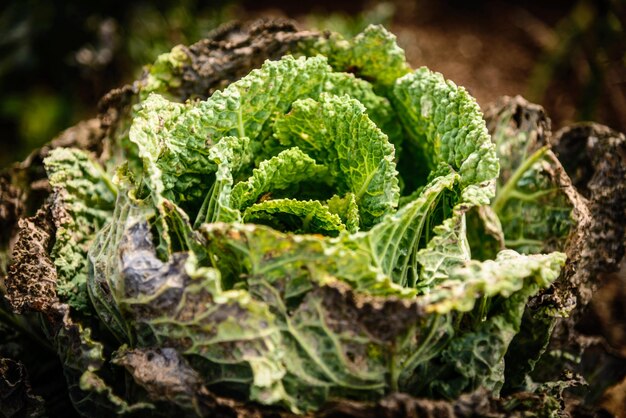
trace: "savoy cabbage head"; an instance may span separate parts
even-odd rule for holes
[[[48,297],[38,310],[55,319],[47,331],[64,363],[72,400],[81,414],[171,414],[208,415],[235,402],[250,402],[297,414],[312,413],[340,399],[373,402],[393,392],[451,400],[480,388],[496,398],[509,379],[522,382],[545,347],[548,329],[534,351],[517,347],[519,367],[514,375],[505,360],[520,330],[528,300],[556,281],[565,262],[565,243],[583,215],[573,212],[575,190],[553,171],[561,166],[546,145],[506,131],[507,114],[492,139],[476,101],[466,90],[425,67],[411,70],[392,33],[373,25],[352,40],[333,34],[290,39],[285,49],[245,75],[233,76],[226,67],[221,85],[206,89],[206,95],[188,93],[189,83],[201,84],[189,70],[194,52],[181,46],[162,56],[133,87],[123,123],[107,131],[105,151],[98,156],[78,148],[55,148],[43,161],[53,193],[33,226],[45,236],[54,288],[27,290]],[[26,250],[18,245],[7,283],[13,308],[32,307],[22,285],[28,277]],[[566,308],[543,309],[543,319],[566,313]]]

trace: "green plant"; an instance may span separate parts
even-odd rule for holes
[[[82,414],[129,413],[171,414],[175,409],[202,416],[231,403],[218,395],[278,406],[297,414],[316,411],[334,399],[373,401],[395,391],[450,400],[481,387],[496,397],[508,379],[523,380],[532,370],[520,368],[521,375],[507,375],[504,359],[519,332],[527,301],[557,279],[566,260],[565,245],[580,223],[577,195],[547,145],[506,130],[512,114],[502,117],[492,141],[476,101],[464,89],[425,68],[410,70],[394,36],[379,26],[371,26],[351,40],[337,35],[300,37],[280,59],[269,60],[240,79],[199,99],[187,90],[195,52],[181,46],[160,57],[134,89],[135,102],[107,134],[105,159],[78,148],[55,148],[43,162],[53,193],[30,224],[23,223],[7,281],[8,297],[15,309],[36,308],[52,321],[47,331],[63,361],[73,403]],[[542,311],[546,318],[568,313],[568,306]],[[42,271],[32,260],[46,268],[47,282],[35,285]],[[545,348],[550,326],[535,343]],[[516,361],[532,361],[521,353]]]

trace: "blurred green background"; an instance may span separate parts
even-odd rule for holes
[[[262,17],[286,17],[296,19],[303,28],[331,29],[348,34],[357,33],[369,23],[383,23],[396,33],[413,66],[426,65],[469,89],[483,106],[503,94],[521,94],[546,107],[556,127],[578,120],[594,120],[626,132],[626,0],[534,1],[445,1],[425,0],[381,2],[326,0],[313,2],[232,0],[202,1],[196,0],[135,2],[115,0],[106,2],[23,0],[0,4],[0,169],[24,157],[33,149],[50,140],[60,131],[83,119],[95,116],[98,99],[109,90],[138,78],[143,66],[176,44],[190,44],[205,36],[220,24],[235,19],[244,21]]]

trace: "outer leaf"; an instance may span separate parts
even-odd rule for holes
[[[260,277],[249,281],[250,291],[255,297],[267,301],[273,312],[282,331],[284,356],[283,360],[287,372],[284,378],[286,390],[296,399],[300,410],[307,411],[319,409],[329,399],[347,397],[362,399],[375,398],[382,395],[387,384],[387,373],[389,369],[389,357],[386,353],[391,344],[372,335],[368,322],[379,315],[370,311],[371,318],[366,318],[365,310],[346,302],[339,292],[331,287],[314,288],[304,295],[301,302],[287,304],[278,290],[283,280],[272,283]],[[406,318],[405,327],[414,326],[416,319],[401,314],[397,316]]]
[[[392,347],[398,337],[422,323],[416,305],[411,303],[413,292],[395,285],[387,278],[368,265],[366,253],[358,249],[353,249],[341,239],[329,240],[318,236],[283,234],[262,226],[213,224],[202,227],[218,265],[234,264],[242,270],[231,272],[238,277],[246,277],[247,287],[252,296],[267,303],[275,317],[282,336],[283,356],[281,360],[285,367],[284,386],[301,410],[318,409],[327,399],[337,396],[347,396],[363,399],[378,397],[389,383],[387,374],[391,367]],[[394,295],[398,298],[373,299],[366,294]],[[391,314],[396,320],[387,327],[378,327]]]
[[[131,203],[125,191],[119,194],[111,222],[102,228],[96,236],[88,254],[89,269],[90,273],[87,282],[87,291],[96,313],[105,325],[120,342],[132,342],[134,338],[130,328],[119,309],[120,297],[123,291],[123,283],[121,279],[121,269],[119,261],[118,249],[120,241],[129,221],[133,222],[138,218],[148,217],[152,214],[150,209],[137,207]]]
[[[215,264],[219,266],[225,282],[238,282],[242,277],[261,276],[271,282],[291,277],[291,282],[285,290],[287,298],[301,294],[310,290],[313,282],[322,284],[336,279],[347,283],[357,292],[377,296],[391,296],[410,298],[416,293],[411,289],[406,289],[394,283],[372,263],[370,250],[356,245],[347,236],[330,239],[317,235],[299,235],[282,233],[263,225],[213,224],[205,224],[200,228],[209,245],[208,250],[213,256]]]
[[[114,389],[121,378],[105,367],[106,361],[103,344],[92,337],[90,329],[71,319],[69,315],[70,311],[68,305],[57,305],[56,319],[58,329],[52,331],[51,337],[64,369],[64,373],[67,381],[69,395],[75,408],[84,416],[104,417],[114,415],[122,416],[140,412],[145,412],[155,409],[152,404],[135,400],[136,397],[129,392],[126,397],[119,396]]]
[[[201,417],[232,413],[242,417],[257,416],[259,406],[248,406],[228,398],[222,398],[215,395],[207,389],[201,376],[174,348],[139,348],[131,349],[123,347],[114,354],[113,363],[124,366],[131,375],[136,383],[145,389],[150,399],[158,404],[159,412],[166,416],[180,416],[180,410],[172,410],[169,405],[174,404],[185,412],[184,416],[196,416]]]
[[[150,413],[154,411],[155,406],[148,402],[129,403],[124,397],[115,393],[111,385],[92,370],[87,369],[80,377],[78,388],[88,395],[82,398],[74,398],[73,401],[83,416],[100,416],[104,417],[112,414],[118,416],[131,416]],[[70,386],[70,390],[74,389]]]
[[[498,254],[497,260],[489,260],[482,262],[472,260],[464,267],[451,270],[449,279],[444,281],[429,293],[420,297],[422,301],[428,304],[427,310],[442,314],[454,310],[465,312],[473,308],[476,300],[481,296],[489,296],[500,295],[506,297],[521,289],[526,281],[537,284],[537,289],[549,286],[558,276],[566,258],[565,254],[557,252],[545,255],[520,255],[512,250],[504,250]]]
[[[408,360],[400,382],[405,388],[417,392],[424,392],[430,396],[442,396],[453,399],[482,385],[497,394],[504,380],[504,358],[512,339],[519,331],[525,306],[530,297],[556,280],[565,261],[565,255],[561,253],[529,256],[520,255],[511,250],[505,250],[500,253],[495,261],[470,261],[465,267],[454,269],[450,272],[450,278],[436,287],[429,293],[417,298],[427,311],[448,315],[452,312],[473,312],[465,317],[458,317],[454,339],[429,363],[424,363],[415,369],[412,359]],[[489,303],[475,304],[482,296],[491,298]]]
[[[498,394],[504,382],[504,357],[514,336],[519,332],[524,310],[529,297],[537,293],[540,288],[537,284],[533,283],[514,293],[502,302],[497,313],[493,313],[474,330],[464,333],[453,339],[448,347],[440,353],[441,365],[437,371],[436,379],[430,380],[429,393],[452,399],[458,397],[461,393],[474,390],[481,386],[487,388],[491,393]]]
[[[250,299],[243,291],[222,291],[219,270],[197,267],[195,259],[184,253],[174,254],[166,264],[156,258],[147,224],[143,221],[128,224],[120,245],[120,253],[124,294],[120,303],[123,310],[128,311],[140,337],[140,344],[150,346],[155,345],[172,347],[196,359],[194,364],[202,369],[205,380],[210,384],[229,384],[235,389],[240,389],[238,385],[250,385],[250,398],[264,403],[288,402],[280,380],[285,373],[280,361],[280,336],[274,324],[274,319],[264,303]]]
[[[418,252],[416,260],[421,266],[417,287],[421,289],[428,289],[434,287],[440,281],[448,278],[451,270],[464,264],[472,258],[469,240],[467,236],[466,217],[467,211],[473,208],[488,204],[492,188],[470,185],[463,190],[456,204],[447,201],[442,202],[443,223],[433,228],[434,237],[429,241],[427,246]],[[447,211],[451,211],[451,216],[445,220]],[[452,211],[448,208],[453,205]]]
[[[90,273],[88,280],[88,290],[91,301],[102,321],[117,338],[121,342],[132,344],[136,341],[132,323],[128,321],[121,309],[125,297],[124,266],[123,261],[120,257],[120,250],[128,230],[135,224],[152,220],[158,212],[160,217],[154,222],[157,230],[162,226],[166,226],[169,241],[177,251],[194,251],[202,262],[207,262],[202,238],[193,230],[185,213],[180,210],[177,206],[167,200],[163,200],[159,212],[145,202],[135,200],[125,188],[119,193],[112,221],[100,230],[90,249],[88,254]],[[152,243],[144,243],[148,248],[152,248]],[[148,259],[150,263],[158,260]]]
[[[109,416],[116,413],[121,414],[151,407],[148,405],[134,403],[136,399],[130,392],[126,401],[114,395],[114,387],[119,388],[110,382],[121,382],[115,372],[102,366],[106,363],[104,343],[94,339],[84,320],[73,319],[70,314],[83,318],[87,316],[66,304],[60,303],[56,295],[57,272],[46,249],[51,247],[51,235],[54,231],[54,224],[60,224],[67,212],[55,208],[54,196],[35,216],[21,223],[22,230],[15,246],[16,260],[21,260],[22,264],[17,268],[11,265],[10,278],[7,282],[11,303],[18,309],[35,309],[42,314],[39,319],[47,318],[45,322],[40,322],[50,340],[63,368],[63,373],[68,385],[70,398],[79,412],[93,416]],[[99,382],[96,386],[82,385],[83,377],[87,374]],[[38,342],[39,349],[46,347],[46,343]],[[29,329],[24,324],[19,327],[23,330]]]
[[[285,146],[297,146],[316,160],[328,167],[330,175],[336,181],[339,193],[353,192],[359,209],[362,228],[368,229],[397,206],[399,195],[394,159],[394,149],[386,137],[367,116],[364,107],[357,101],[346,96],[340,97],[322,94],[319,101],[308,99],[295,102],[290,113],[277,121],[274,126],[276,136]]]
[[[51,152],[44,162],[51,186],[55,189],[56,197],[54,204],[56,231],[54,244],[51,254],[57,273],[57,281],[56,290],[58,295],[76,309],[86,311],[90,310],[86,287],[88,271],[87,252],[98,230],[110,219],[114,205],[117,190],[98,163],[91,159],[84,151],[67,148],[57,148]]]
[[[573,295],[591,294],[584,284],[585,280],[572,277],[572,275],[591,275],[594,268],[583,268],[579,265],[587,252],[581,247],[590,246],[595,253],[599,247],[587,235],[592,223],[588,202],[580,196],[551,150],[547,148],[550,135],[550,122],[542,107],[529,103],[519,96],[514,98],[504,97],[486,112],[486,118],[503,168],[497,184],[497,194],[492,207],[501,219],[506,245],[521,252],[530,252],[558,250],[566,251],[569,258],[567,268],[551,290],[533,300],[532,307],[526,310],[520,332],[516,335],[507,354],[506,382],[505,390],[528,388],[530,381],[529,376],[546,350],[554,328],[562,316],[569,316],[575,306],[588,296],[577,297]],[[569,147],[578,156],[584,155],[584,151]],[[558,364],[551,357],[545,356],[550,365]],[[580,173],[582,165],[578,160],[575,164]],[[607,203],[603,192],[602,207]],[[606,180],[604,172],[601,176],[603,185]],[[601,230],[606,230],[607,226],[603,223]],[[548,370],[544,366],[537,371]],[[594,144],[598,140],[594,134]]]
[[[549,135],[549,123],[542,108],[530,104],[519,98],[508,101],[501,108],[491,110],[489,118],[497,153],[502,167],[502,172],[497,184],[496,196],[492,207],[500,219],[503,226],[506,247],[525,253],[532,253],[565,249],[566,241],[578,222],[573,211],[581,200],[557,158],[548,146],[546,135]]]
[[[498,215],[504,228],[505,244],[508,248],[512,248],[524,253],[533,253],[555,249],[564,249],[566,240],[575,224],[572,214],[573,207],[566,188],[572,186],[567,178],[568,185],[562,187],[559,178],[559,170],[563,170],[553,153],[546,148],[541,148],[529,157],[510,180],[499,190],[493,205],[494,210]]]

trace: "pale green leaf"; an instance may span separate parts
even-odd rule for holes
[[[247,208],[244,213],[243,218],[245,222],[269,225],[280,231],[292,231],[298,233],[317,233],[334,236],[346,229],[339,216],[330,212],[328,208],[324,206],[318,201],[303,201],[292,199],[276,199],[257,203]]]
[[[468,185],[460,194],[459,199],[451,199],[441,202],[441,210],[444,214],[442,223],[432,229],[433,236],[428,242],[427,246],[419,251],[416,256],[416,261],[420,265],[419,278],[415,286],[425,291],[434,286],[441,280],[448,278],[451,270],[464,264],[472,258],[466,223],[466,213],[471,209],[488,204],[492,189],[491,185],[484,186]]]
[[[270,159],[261,162],[258,168],[254,169],[251,177],[246,181],[239,182],[232,190],[231,203],[233,208],[244,209],[254,203],[264,194],[290,188],[299,182],[315,179],[321,180],[326,178],[327,170],[324,166],[318,164],[310,157],[304,153],[299,148],[295,147],[283,151]]]
[[[499,168],[494,146],[487,131],[479,106],[463,87],[458,87],[452,82],[444,79],[442,75],[423,67],[397,80],[391,95],[392,102],[404,127],[410,138],[420,149],[431,170],[443,163],[448,164],[461,175],[462,186],[494,181],[498,174]]]
[[[374,91],[372,84],[349,73],[331,73],[327,75],[324,87],[324,92],[339,96],[347,95],[359,101],[365,108],[370,119],[388,136],[389,140],[394,146],[396,150],[396,160],[398,157],[398,153],[404,138],[404,134],[401,126],[396,118],[396,114],[392,107],[390,102],[386,97],[377,95]]]
[[[445,190],[451,190],[459,180],[458,174],[452,172],[445,176],[435,178],[430,184],[426,186],[416,199],[404,206],[393,215],[389,215],[365,234],[358,238],[374,257],[377,265],[397,283],[403,286],[414,287],[417,282],[419,272],[416,255],[421,242],[427,241],[426,237],[430,232],[430,220]]]
[[[250,140],[246,137],[224,137],[213,147],[209,150],[209,159],[216,164],[217,168],[215,175],[215,181],[206,198],[198,214],[195,224],[197,226],[204,222],[216,222],[220,221],[229,222],[241,220],[241,215],[237,206],[233,205],[231,195],[234,182],[234,177],[246,166],[250,163],[252,156],[250,150]]]
[[[459,317],[456,333],[448,345],[438,355],[437,372],[425,375],[424,381],[418,382],[413,378],[413,382],[419,384],[428,396],[441,396],[453,398],[482,386],[497,395],[504,382],[504,359],[513,338],[520,330],[523,315],[528,299],[551,284],[558,277],[566,256],[561,253],[527,256],[518,254],[511,250],[505,250],[500,253],[495,261],[470,262],[464,267],[452,271],[449,281],[443,283],[430,294],[419,297],[428,304],[425,309],[441,313],[448,312],[452,309],[462,312],[473,312],[461,321]],[[482,296],[480,307],[476,304],[478,296]]]
[[[355,197],[353,193],[348,193],[343,197],[335,195],[330,199],[326,203],[330,212],[338,215],[341,219],[347,231],[353,233],[358,231],[359,227],[359,215],[358,208]]]
[[[191,59],[188,54],[185,47],[178,45],[173,48],[170,52],[159,55],[153,64],[149,66],[146,76],[140,85],[140,99],[145,100],[150,93],[157,93],[168,96],[182,85],[182,70],[184,66],[191,63]]]
[[[566,259],[565,254],[557,252],[545,255],[521,255],[512,250],[502,250],[496,259],[480,262],[473,260],[458,268],[451,269],[448,279],[441,282],[427,294],[420,296],[421,300],[427,304],[427,309],[432,312],[445,313],[455,310],[463,312],[471,310],[479,297],[500,295],[506,297],[521,289],[527,280],[541,288],[547,287],[557,278]]]
[[[359,210],[361,228],[367,229],[376,224],[383,216],[392,212],[397,206],[399,191],[394,160],[394,147],[389,143],[387,138],[368,117],[364,107],[357,101],[346,96],[339,97],[323,93],[318,101],[311,99],[300,100],[295,102],[290,113],[277,121],[274,126],[276,136],[284,146],[296,146],[328,168],[330,175],[337,184],[337,191],[341,194],[350,192],[354,194]]]
[[[380,25],[370,25],[361,33],[349,40],[344,39],[341,35],[334,33],[327,38],[322,37],[317,40],[305,44],[303,52],[308,55],[322,54],[328,58],[329,62],[336,71],[353,72],[359,77],[371,81],[382,89],[389,87],[394,83],[396,79],[408,73],[410,69],[407,63],[404,51],[397,45],[395,36]]]

